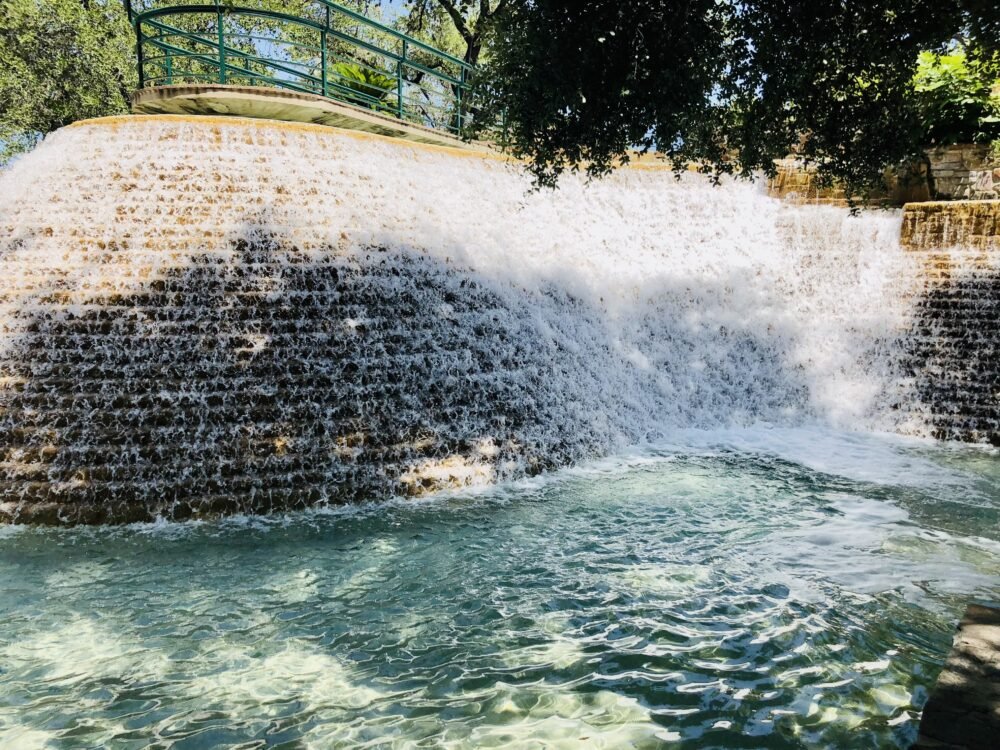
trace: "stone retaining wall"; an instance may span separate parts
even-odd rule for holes
[[[900,242],[906,247],[918,250],[940,250],[960,246],[964,248],[982,250],[1000,250],[1000,200],[984,200],[980,201],[952,201],[926,202],[907,204],[904,208]]]
[[[920,735],[912,750],[963,750],[995,747],[1000,728],[1000,607],[970,604],[961,621],[945,666],[924,709],[920,727]]]
[[[959,144],[928,150],[927,155],[931,165],[932,187],[933,198],[944,200],[961,200],[965,199],[980,200],[1000,198],[1000,161],[991,156],[989,147],[985,145]]]
[[[891,175],[887,177],[890,188],[886,193],[874,195],[875,199],[899,206],[906,203],[933,200],[985,200],[1000,199],[1000,161],[986,145],[960,144],[931,149],[926,152],[929,168],[922,164],[908,175]],[[847,197],[843,188],[836,184],[828,186],[820,185],[813,167],[805,167],[795,157],[778,161],[776,176],[768,181],[768,194],[794,203],[818,205],[847,205]]]
[[[908,204],[904,209],[901,239],[903,246],[917,253],[922,266],[923,292],[916,298],[911,329],[906,334],[909,374],[913,379],[916,408],[925,408],[934,438],[1000,444],[1000,328],[997,324],[1000,313],[1000,201],[954,201]]]
[[[694,177],[677,182],[670,169],[629,169],[593,186],[568,179],[558,192],[527,199],[525,176],[496,155],[400,142],[314,126],[239,119],[132,117],[96,121],[65,129],[5,174],[0,201],[0,522],[116,522],[268,511],[428,492],[519,477],[664,437],[667,427],[811,421],[829,414],[861,426],[868,412],[843,413],[844,387],[892,390],[871,407],[896,430],[903,414],[915,434],[1000,443],[1000,367],[998,205],[932,204],[907,208],[903,242],[920,254],[900,252],[893,214],[806,210],[769,201],[745,184],[720,189]]]
[[[795,157],[778,161],[776,175],[767,182],[768,195],[799,204],[845,206],[849,203],[845,191],[840,185],[821,185],[814,167],[805,168]],[[927,200],[931,198],[924,168],[920,167],[906,175],[888,175],[889,191],[872,196],[875,201],[884,201],[893,206],[900,206],[906,203]]]

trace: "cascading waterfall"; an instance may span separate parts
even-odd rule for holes
[[[913,312],[924,287],[918,254],[900,248],[898,213],[792,206],[767,197],[758,185],[731,182],[716,188],[699,176],[637,166],[595,183],[568,175],[557,191],[534,192],[520,168],[497,157],[401,143],[321,128],[236,119],[132,117],[87,122],[61,130],[0,177],[2,480],[0,513],[6,520],[117,521],[273,509],[422,492],[448,486],[502,480],[668,437],[673,428],[775,423],[928,434],[934,431],[908,361]]]

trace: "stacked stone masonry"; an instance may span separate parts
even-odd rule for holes
[[[122,140],[113,147],[121,167],[97,160],[60,166],[78,188],[74,195],[46,195],[44,211],[30,201],[15,202],[0,222],[0,249],[8,271],[0,295],[0,521],[55,523],[148,521],[241,512],[257,513],[396,495],[413,495],[482,478],[499,479],[516,464],[519,475],[573,460],[575,451],[560,439],[570,430],[587,431],[543,398],[521,399],[516,389],[546,376],[521,343],[529,340],[530,310],[514,310],[459,268],[410,248],[387,249],[375,239],[315,244],[322,235],[296,217],[304,197],[286,187],[295,177],[270,182],[266,174],[250,185],[232,164],[148,160],[143,144]],[[253,152],[256,130],[207,126],[196,133],[210,153],[225,138],[235,138]],[[562,424],[545,444],[533,443],[519,428],[526,423]],[[287,129],[294,156],[310,133]],[[106,204],[108,190],[114,193],[113,210],[80,210],[79,206]],[[287,153],[280,132],[269,153]]]
[[[994,748],[1000,731],[1000,607],[971,604],[967,609],[956,634],[951,652],[925,707],[921,721],[919,738],[912,750],[973,750]]]
[[[961,144],[930,149],[926,152],[927,163],[907,173],[890,172],[886,176],[889,187],[888,191],[874,195],[871,199],[898,206],[911,202],[934,200],[988,200],[1000,198],[1000,157],[986,145],[972,144]],[[838,184],[828,185],[820,184],[813,167],[806,168],[794,157],[777,162],[777,173],[768,183],[768,194],[794,203],[845,206],[848,202],[844,189]]]
[[[1000,250],[1000,200],[984,200],[980,201],[946,201],[909,204],[904,208],[901,235],[901,241],[905,247],[918,250],[939,250],[960,247],[981,250]]]
[[[472,461],[487,458],[493,468],[514,457],[529,463],[566,460],[557,447],[514,444],[509,438],[525,420],[551,419],[545,403],[525,405],[514,384],[539,377],[507,322],[511,316],[494,296],[461,275],[412,256],[374,248],[362,254],[335,250],[313,262],[297,259],[298,250],[265,236],[193,258],[191,264],[133,294],[78,295],[54,292],[37,300],[45,308],[20,311],[7,321],[23,324],[17,354],[3,361],[4,412],[0,422],[5,460],[0,465],[0,496],[17,499],[5,512],[22,520],[117,521],[237,512],[261,512],[385,495],[390,476],[389,494],[412,495],[438,485],[434,477],[409,470],[415,465],[447,459],[451,479],[490,468]],[[427,311],[448,308],[447,325],[440,325]],[[466,429],[443,433],[439,425],[459,422]],[[270,293],[269,285],[281,278],[281,294]],[[488,446],[467,435],[491,435]]]
[[[520,180],[483,177],[508,167],[481,155],[431,153],[377,139],[361,141],[317,126],[127,118],[60,134],[81,156],[41,151],[18,196],[0,192],[0,253],[5,267],[0,303],[0,522],[119,522],[267,511],[400,495],[522,476],[640,442],[666,424],[722,424],[741,408],[749,421],[810,413],[809,385],[833,368],[790,359],[801,322],[817,317],[819,331],[830,331],[817,290],[841,265],[843,213],[778,206],[744,187],[746,227],[796,250],[767,257],[799,259],[804,288],[786,265],[707,284],[693,275],[645,289],[630,277],[623,324],[611,320],[601,298],[549,280],[566,269],[547,265],[526,286],[492,266],[478,271],[462,247],[538,247],[557,219],[560,243],[580,244],[578,202],[551,200],[524,230],[509,220],[491,228],[469,227],[462,206],[478,200],[478,216],[525,197]],[[920,400],[898,405],[941,438],[998,442],[1000,257],[995,206],[948,218],[905,214],[904,240],[924,264],[924,285],[915,296],[902,392]],[[638,171],[620,178],[642,200],[626,211],[615,188],[606,188],[602,254],[663,263],[676,255],[613,255],[638,222],[647,222],[632,243],[648,253],[649,238],[688,241],[704,254],[714,242],[730,256],[739,251],[742,229],[718,241],[717,210],[693,182],[680,188],[667,168],[665,184]],[[832,313],[863,324],[859,298],[845,303],[838,288]],[[405,191],[383,189],[384,172],[406,158]],[[428,200],[418,191],[435,174],[459,187]],[[665,186],[696,220],[682,227],[684,212],[663,211]],[[809,311],[766,318],[769,307],[800,303]],[[500,197],[460,193],[482,183],[508,191]],[[869,317],[881,315],[886,302],[875,296]],[[829,223],[800,225],[805,213]],[[756,226],[760,208],[775,213]],[[783,270],[788,290],[774,290]]]
[[[848,205],[848,197],[843,187],[837,184],[824,184],[819,180],[814,167],[805,168],[795,157],[777,161],[775,176],[768,181],[767,189],[770,195],[796,204],[844,206]],[[898,206],[910,202],[927,200],[930,196],[925,169],[921,167],[904,174],[887,174],[888,190],[871,196],[872,200]]]
[[[907,336],[910,355],[909,367],[918,399],[933,410],[929,418],[934,438],[1000,444],[1000,266],[1000,201],[956,201],[912,204],[904,208],[901,242],[921,259],[924,290],[915,303],[913,330]]]
[[[980,144],[960,144],[931,149],[927,153],[931,169],[932,181],[932,197],[941,200],[987,200],[1000,198],[1000,156],[994,154],[989,146]]]

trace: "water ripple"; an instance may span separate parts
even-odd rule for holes
[[[883,481],[826,473],[745,440],[743,447],[713,444],[661,449],[480,493],[360,510],[195,524],[138,526],[129,529],[19,530],[0,539],[0,605],[6,614],[0,636],[0,745],[21,748],[609,747],[904,747],[914,738],[919,713],[948,648],[955,619],[969,597],[1000,598],[1000,495],[990,462],[951,449],[879,444],[878,461],[922,466],[927,482],[894,482],[892,465],[884,467]],[[964,491],[963,512],[942,522],[936,506],[955,499],[956,486]],[[858,454],[858,438],[848,436],[850,454]]]

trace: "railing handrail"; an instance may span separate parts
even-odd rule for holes
[[[467,93],[474,65],[331,0],[312,0],[300,15],[223,0],[161,5],[153,0],[122,0],[136,36],[140,88],[188,80],[215,80],[222,84],[248,79],[253,84],[313,93],[392,114],[460,134],[471,115]],[[250,27],[238,19],[264,18],[318,35],[318,45],[302,43],[299,32],[283,39],[279,30],[275,36],[254,36]],[[196,15],[216,16],[216,21],[206,29],[186,29],[187,23],[172,23],[169,18]],[[286,45],[306,51],[305,56],[274,54],[257,43],[271,43],[273,50]],[[366,71],[360,85],[339,67],[344,62]],[[227,30],[222,18],[235,18],[236,28]],[[395,83],[391,88],[379,81],[378,76]],[[251,39],[249,45],[232,41]],[[310,50],[318,59],[309,61]],[[415,59],[410,52],[423,52]],[[147,48],[155,54],[146,56]]]
[[[332,10],[415,47],[438,56],[471,72],[475,66],[460,58],[430,45],[389,26],[330,0],[310,0],[315,3],[327,7]],[[124,0],[129,20],[135,25],[136,19],[140,20],[170,13],[197,12],[215,12],[220,9],[224,12],[256,12],[278,18],[304,20],[311,20],[261,8],[257,9],[236,6],[231,3],[223,3],[216,0],[212,3],[201,5],[179,5],[154,7],[138,11],[134,10],[132,0]],[[383,54],[391,55],[391,51],[380,49]],[[312,22],[321,28],[325,25]],[[336,31],[327,26],[327,30]]]

